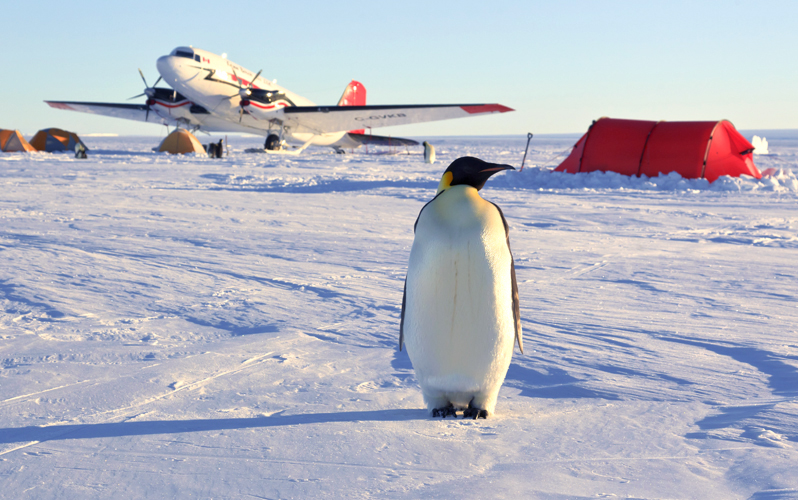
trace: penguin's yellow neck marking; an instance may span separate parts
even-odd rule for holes
[[[436,195],[447,189],[451,187],[451,183],[453,179],[453,172],[445,172],[439,184],[438,189]]]

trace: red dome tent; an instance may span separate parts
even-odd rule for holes
[[[571,173],[599,171],[610,171],[630,175],[654,177],[675,171],[685,178],[706,178],[710,183],[724,175],[737,177],[743,174],[761,179],[761,174],[754,164],[752,152],[754,148],[734,127],[729,121],[723,120],[715,122],[666,122],[614,119],[605,117],[596,121],[575,145],[571,153],[554,171]]]

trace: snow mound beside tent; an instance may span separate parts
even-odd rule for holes
[[[748,176],[732,177],[724,175],[711,184],[707,179],[687,179],[675,172],[652,177],[643,176],[639,177],[625,175],[614,172],[595,171],[587,173],[571,174],[538,167],[528,167],[520,172],[509,172],[504,176],[492,179],[495,187],[499,185],[516,188],[544,190],[620,190],[657,191],[718,191],[741,192],[745,191],[798,192],[798,179],[792,170],[778,169],[771,175],[764,176],[760,179]]]

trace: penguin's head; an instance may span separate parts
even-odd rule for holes
[[[510,169],[515,170],[511,165],[489,163],[477,158],[465,156],[454,160],[445,171],[439,184],[438,194],[455,185],[468,185],[480,190],[491,176],[497,172]]]

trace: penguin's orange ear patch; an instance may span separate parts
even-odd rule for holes
[[[451,183],[453,179],[453,172],[447,171],[443,175],[438,187],[437,194],[451,187]]]

